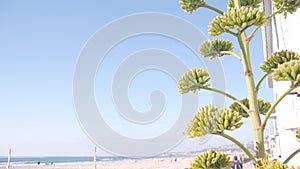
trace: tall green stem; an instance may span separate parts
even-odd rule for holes
[[[261,125],[261,120],[259,114],[258,101],[257,97],[256,88],[253,75],[252,70],[250,55],[249,40],[248,42],[246,34],[247,33],[243,32],[238,34],[238,41],[243,54],[243,64],[245,72],[245,76],[248,93],[248,96],[250,113],[249,115],[251,120],[253,132],[254,142],[254,146],[257,159],[258,158],[263,158],[265,157],[264,138],[264,130],[260,127]]]
[[[245,72],[245,76],[248,93],[249,107],[250,111],[249,116],[251,120],[253,132],[254,142],[254,147],[257,159],[258,158],[264,158],[265,156],[264,139],[264,133],[263,129],[260,128],[261,124],[261,120],[259,114],[258,104],[257,97],[256,89],[253,75],[250,57],[250,53],[249,42],[246,35],[245,31],[241,32],[240,30],[238,33],[238,42],[242,52],[243,56],[243,60],[242,60]],[[236,8],[240,8],[241,4],[240,5],[240,0],[234,0],[234,3]]]

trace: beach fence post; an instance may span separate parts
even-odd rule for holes
[[[92,169],[96,169],[97,168],[96,165],[96,160],[97,162],[96,155],[96,145],[94,148],[94,168]]]
[[[6,168],[9,169],[11,166],[10,161],[11,163],[11,148],[9,148],[8,155],[7,165]]]

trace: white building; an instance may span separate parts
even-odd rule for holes
[[[270,134],[267,139],[267,143],[270,153],[270,159],[276,159],[282,162],[292,153],[296,150],[300,148],[300,142],[296,140],[296,129],[300,127],[300,89],[293,92],[284,99],[282,101],[277,107],[275,111],[272,115],[269,124],[272,130]],[[295,14],[289,14],[285,20],[283,15],[278,15],[274,18],[263,28],[262,33],[264,45],[264,49],[265,57],[269,57],[271,53],[283,50],[291,50],[300,54],[300,9]],[[279,82],[273,81],[270,77],[268,80],[268,87],[273,88],[274,96],[274,100],[277,100],[281,95],[284,92],[289,88],[290,84],[289,82]],[[272,11],[272,0],[264,0],[264,9],[267,14],[270,14]],[[300,153],[287,164],[291,165],[300,166]]]

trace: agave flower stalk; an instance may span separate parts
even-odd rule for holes
[[[240,147],[249,157],[254,164],[259,168],[288,168],[288,166],[279,162],[270,162],[267,157],[264,145],[264,135],[265,127],[272,113],[283,98],[296,88],[300,86],[300,55],[291,51],[274,52],[260,67],[265,74],[255,85],[253,68],[251,61],[250,44],[251,40],[259,29],[262,26],[270,19],[276,15],[282,13],[286,18],[288,14],[294,13],[300,6],[300,0],[273,0],[276,11],[268,17],[258,8],[262,0],[230,0],[227,6],[228,10],[224,12],[207,4],[204,0],[180,0],[181,7],[185,11],[191,13],[201,7],[204,7],[216,12],[221,15],[216,17],[209,25],[208,33],[212,36],[218,36],[223,33],[227,33],[234,36],[237,40],[240,51],[240,55],[234,50],[234,45],[230,41],[219,39],[209,40],[200,45],[199,55],[211,59],[231,56],[235,57],[242,62],[245,76],[245,82],[247,89],[247,97],[241,100],[230,94],[220,90],[211,87],[209,74],[205,70],[198,68],[193,69],[182,76],[178,83],[179,92],[182,94],[204,90],[215,92],[223,95],[231,99],[234,103],[228,108],[223,108],[212,105],[208,105],[201,108],[199,110],[191,121],[185,134],[189,137],[201,137],[207,134],[211,134],[223,137],[231,141]],[[291,87],[285,92],[272,104],[267,101],[258,98],[259,89],[263,82],[270,74],[277,81],[291,81]],[[247,118],[251,120],[253,132],[253,138],[255,153],[255,157],[236,139],[227,134],[226,131],[230,131],[238,129],[242,126],[241,118]],[[211,150],[199,156],[198,156],[191,165],[190,169],[203,168],[220,168],[228,166],[228,158],[224,155]],[[286,163],[296,155],[300,150],[298,149],[283,163]],[[246,30],[252,27],[252,31],[247,38]],[[222,156],[223,161],[217,161]],[[298,132],[296,138],[300,137]],[[265,116],[262,121],[261,116]]]

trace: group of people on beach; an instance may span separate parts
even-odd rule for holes
[[[54,165],[54,163],[52,162],[49,163],[47,162],[46,161],[45,165]],[[39,161],[36,163],[39,165],[42,163]]]

